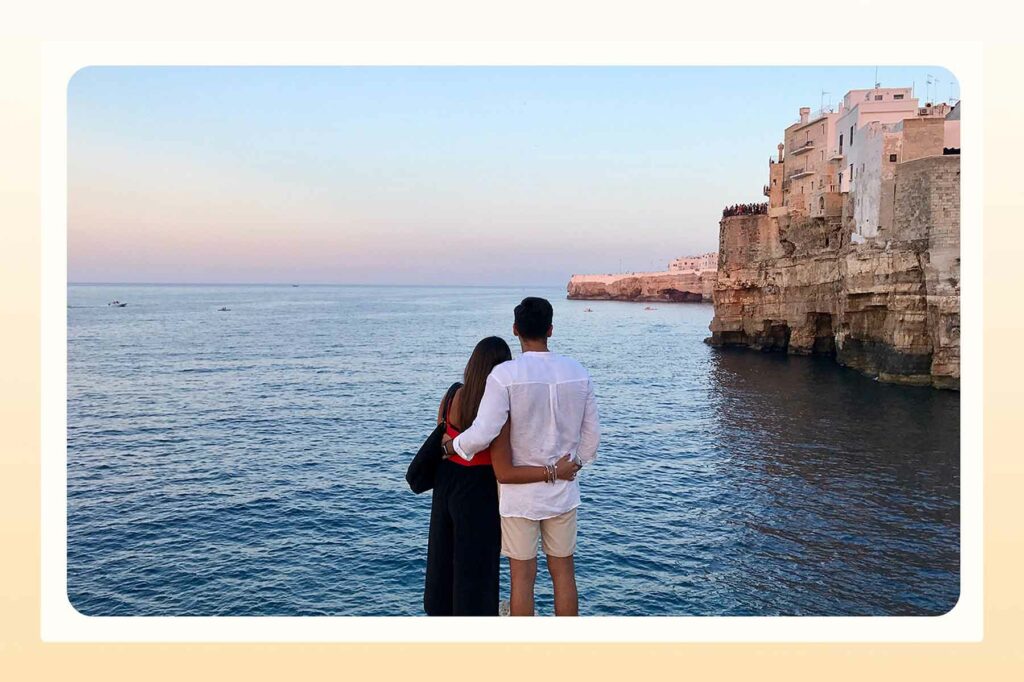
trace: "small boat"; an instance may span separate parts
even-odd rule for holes
[[[127,303],[125,302],[121,302],[117,300],[115,300],[110,302],[106,305],[113,307],[126,307]]]
[[[644,309],[646,311],[651,311],[656,310],[658,309],[650,306],[645,306]]]
[[[589,313],[594,311],[592,309],[588,307],[583,310],[583,312]]]
[[[220,312],[230,311],[230,308],[226,307],[222,307],[217,310]]]

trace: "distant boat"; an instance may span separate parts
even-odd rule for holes
[[[222,312],[225,311],[230,311],[230,308],[226,307],[222,307],[217,310]]]
[[[588,307],[583,310],[583,312],[588,312],[586,313],[593,312],[593,310],[592,309]]]
[[[113,307],[126,307],[127,303],[125,302],[121,302],[117,300],[115,300],[110,302],[106,305]]]
[[[656,310],[658,309],[650,306],[645,306],[644,309],[646,311],[651,311]]]
[[[300,287],[299,286],[298,284],[293,284],[290,286],[298,288],[296,287]]]

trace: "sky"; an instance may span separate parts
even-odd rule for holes
[[[847,90],[873,86],[876,66],[844,67],[89,67],[75,74],[68,86],[68,282],[209,283],[300,283],[458,285],[564,285],[572,274],[660,270],[676,257],[717,250],[719,213],[725,204],[762,201],[769,160],[801,106],[837,105]],[[920,100],[946,101],[960,96],[954,75],[936,67],[877,67],[882,87],[914,86]]]

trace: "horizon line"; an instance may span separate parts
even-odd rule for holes
[[[388,287],[392,288],[405,287],[428,288],[524,288],[565,286],[561,284],[423,284],[389,283],[349,283],[327,282],[171,282],[119,281],[68,281],[66,286],[223,286],[270,286],[293,287]]]

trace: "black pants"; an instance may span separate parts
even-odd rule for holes
[[[484,465],[468,467],[442,460],[439,466],[432,497],[424,602],[425,612],[431,616],[498,616],[499,561],[501,536],[496,479],[492,467]]]

